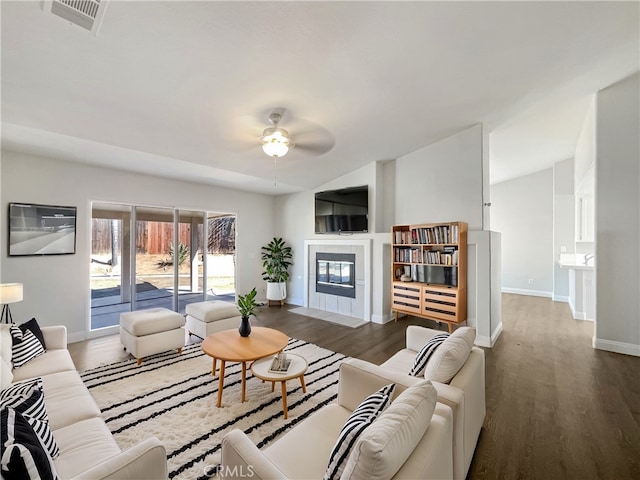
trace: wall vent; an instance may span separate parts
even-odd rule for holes
[[[96,34],[102,19],[106,6],[106,0],[51,0],[51,13]]]

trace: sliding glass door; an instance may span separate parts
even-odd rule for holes
[[[134,207],[135,215],[135,252],[134,256],[135,274],[135,310],[162,307],[174,310],[174,274],[175,270],[174,245],[174,209],[147,207]]]
[[[235,297],[235,261],[236,219],[235,215],[209,214],[207,223],[206,276],[207,294],[212,299],[229,299]]]
[[[207,300],[235,301],[235,216],[149,206],[138,206],[103,203],[94,203],[92,207],[92,239],[90,284],[91,292],[91,330],[117,326],[122,312],[161,307],[184,313],[187,304]]]
[[[92,210],[92,241],[90,263],[91,319],[91,329],[96,329],[118,325],[120,312],[131,310],[130,269],[129,249],[131,210],[130,206],[94,203]]]
[[[205,212],[178,210],[179,224],[178,236],[179,240],[177,253],[178,275],[178,311],[184,314],[186,305],[204,299],[205,278],[204,274],[205,266],[203,261],[205,230]]]

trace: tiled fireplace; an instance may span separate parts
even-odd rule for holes
[[[370,322],[371,302],[371,276],[370,240],[306,240],[305,245],[305,307],[357,318]]]

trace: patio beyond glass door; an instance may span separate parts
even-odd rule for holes
[[[135,310],[162,307],[173,310],[174,274],[174,209],[143,207],[135,207]]]
[[[186,304],[204,301],[204,264],[203,260],[204,236],[204,226],[205,212],[194,212],[183,210],[178,210],[179,240],[177,253],[178,275],[178,313],[185,313]]]

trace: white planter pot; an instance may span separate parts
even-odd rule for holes
[[[286,282],[279,282],[277,283],[267,282],[267,287],[266,296],[267,300],[271,300],[278,301],[284,300],[286,297]]]

